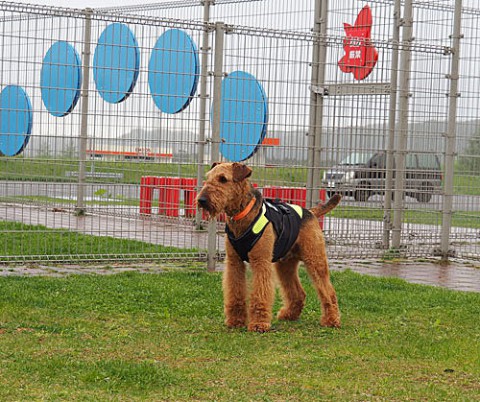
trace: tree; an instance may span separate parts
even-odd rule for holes
[[[464,155],[459,157],[459,166],[460,170],[466,173],[476,174],[480,174],[480,131],[477,131],[470,139],[467,147],[464,152]]]

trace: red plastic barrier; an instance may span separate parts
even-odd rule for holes
[[[159,200],[159,209],[158,213],[163,215],[177,217],[179,216],[180,192],[181,178],[177,177],[161,177],[158,184],[160,189]]]
[[[298,187],[300,188],[291,188],[290,190],[290,194],[289,201],[293,204],[299,205],[304,208],[306,207],[306,192],[307,194],[306,188],[302,187]]]
[[[193,178],[165,177],[144,176],[141,178],[140,191],[140,214],[150,215],[152,211],[153,190],[159,190],[159,208],[158,213],[168,216],[179,217],[180,191],[184,191],[185,217],[194,217],[196,213],[197,179]],[[306,188],[300,187],[267,186],[263,188],[263,195],[265,198],[278,199],[305,207],[306,205]],[[322,202],[326,201],[326,193],[325,189],[321,189],[319,195]],[[223,213],[217,217],[218,221],[224,222],[227,219]],[[323,230],[323,217],[321,217],[319,223]],[[258,188],[257,183],[252,183],[253,187]],[[205,211],[202,216],[206,219]]]
[[[181,178],[181,186],[184,191],[184,203],[185,207],[184,208],[186,217],[194,217],[196,214],[196,198],[197,194],[196,189],[197,183],[197,179],[191,178]]]
[[[140,214],[146,214],[150,215],[152,211],[152,207],[153,191],[155,187],[155,177],[151,176],[145,176],[141,178],[140,193]]]
[[[290,188],[288,187],[274,186],[265,186],[263,189],[263,197],[265,198],[274,199],[272,200],[278,199],[285,202],[290,202]]]

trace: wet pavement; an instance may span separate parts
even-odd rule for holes
[[[480,292],[480,262],[454,261],[447,263],[441,263],[435,260],[420,260],[394,261],[388,262],[376,260],[330,260],[330,270],[335,271],[341,271],[350,270],[362,274],[378,277],[391,277],[400,278],[412,283],[442,287],[453,290],[462,291]],[[131,271],[145,273],[160,273],[175,269],[189,269],[194,264],[197,269],[204,268],[204,263],[191,263],[184,261],[181,265],[174,263],[132,263],[88,264],[36,264],[38,263],[0,265],[0,276],[54,276],[58,277],[75,274],[98,274],[105,275],[122,273]],[[223,262],[217,265],[217,271],[223,271]]]
[[[378,277],[391,277],[400,278],[412,283],[442,287],[454,290],[480,292],[480,262],[476,262],[456,260],[452,260],[447,263],[442,262],[438,260],[417,260],[395,261],[386,262],[384,261],[330,261],[330,269],[333,271],[343,271],[349,269],[358,273]]]
[[[385,250],[364,247],[374,242],[367,235],[374,232],[372,227],[368,225],[368,231],[360,222],[354,221],[358,228],[349,221],[347,228],[345,220],[326,217],[325,224],[328,243],[327,248],[331,269],[340,271],[348,269],[361,274],[385,277],[397,277],[413,283],[438,286],[461,291],[473,291],[480,292],[480,260],[452,260],[447,264],[442,264],[437,260],[411,257],[407,260],[395,261],[383,261],[380,257]],[[107,236],[134,239],[149,243],[186,248],[206,249],[207,233],[194,230],[192,219],[179,218],[171,219],[159,216],[139,217],[136,207],[122,207],[121,214],[110,216],[105,211],[97,210],[97,214],[91,214],[81,217],[74,216],[70,211],[60,208],[50,208],[13,204],[0,204],[0,219],[20,222],[33,225],[43,225],[50,228],[63,229],[98,236]],[[32,263],[0,265],[0,276],[23,275],[49,275],[60,276],[72,274],[113,274],[128,271],[135,271],[155,273],[162,272],[170,267],[179,268],[178,263],[111,263],[104,262],[95,264],[72,264]],[[414,228],[419,236],[413,236],[405,242],[410,242],[412,251],[417,247],[434,246],[435,238],[429,245],[426,227]],[[341,245],[334,237],[343,230],[356,233],[357,244],[349,244]],[[477,247],[480,233],[472,233],[471,247]],[[223,250],[223,236],[217,236],[217,250]],[[352,252],[356,257],[344,259],[338,256],[349,256]],[[183,267],[193,266],[184,260]],[[369,222],[381,226],[381,222]],[[217,269],[221,270],[223,266],[219,263]],[[363,252],[370,254],[361,258]],[[423,242],[420,246],[418,238]],[[219,227],[219,233],[224,231]]]

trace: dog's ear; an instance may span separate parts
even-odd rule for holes
[[[252,172],[252,169],[245,165],[240,163],[239,163],[234,162],[232,166],[233,166],[233,181],[235,182],[239,182],[251,176]]]
[[[215,162],[211,165],[210,170],[217,166],[218,165],[222,163],[223,162]]]

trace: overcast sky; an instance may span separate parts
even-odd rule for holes
[[[26,3],[48,5],[65,7],[82,8],[89,7],[93,8],[100,7],[123,6],[138,4],[160,3],[163,0],[103,0],[100,2],[97,0],[28,0],[24,2]],[[463,0],[463,7],[474,7],[478,6],[478,0]],[[444,2],[448,4],[453,4],[453,2],[448,1]],[[365,3],[369,3],[366,0]]]
[[[139,4],[143,4],[158,3],[162,1],[158,0],[104,0],[100,1],[96,0],[28,0],[24,2],[26,3],[44,5],[65,7],[76,8],[83,8],[90,7],[92,8],[120,6],[125,6]]]

